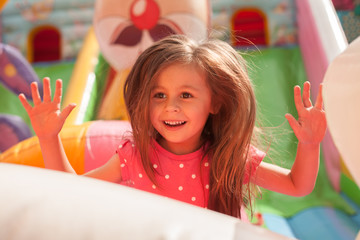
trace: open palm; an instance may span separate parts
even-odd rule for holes
[[[42,137],[44,138],[53,136],[59,134],[67,117],[75,106],[75,104],[71,104],[65,107],[62,112],[60,109],[62,93],[62,82],[59,78],[56,82],[55,92],[53,101],[51,97],[50,78],[43,78],[43,102],[41,99],[38,89],[37,83],[33,82],[31,85],[31,89],[34,106],[31,106],[26,99],[25,95],[20,93],[19,98],[23,106],[27,112],[31,121],[31,123],[35,132],[38,137]]]
[[[286,114],[286,118],[288,119],[290,125],[299,141],[299,142],[304,143],[313,143],[317,144],[321,142],[325,134],[326,128],[326,120],[325,113],[323,109],[322,89],[322,85],[320,85],[319,92],[316,101],[315,105],[313,106],[310,99],[310,82],[304,82],[303,96],[301,96],[301,90],[299,86],[294,87],[294,96],[295,104],[298,114],[298,121],[291,114]]]

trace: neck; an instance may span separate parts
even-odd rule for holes
[[[159,138],[158,142],[163,148],[172,153],[178,155],[183,155],[191,153],[196,151],[202,146],[204,141],[198,141],[198,143],[197,144],[189,143],[175,143],[167,141],[163,138]]]

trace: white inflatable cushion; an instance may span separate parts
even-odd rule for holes
[[[223,240],[232,239],[288,239],[262,228],[249,224],[228,216],[163,197],[111,183],[76,175],[38,168],[20,165],[0,163],[0,239],[32,239],[36,240],[49,239],[55,240],[84,239],[120,239],[124,240],[149,239],[219,239]]]

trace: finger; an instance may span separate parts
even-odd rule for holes
[[[290,126],[293,130],[295,134],[296,136],[298,132],[299,132],[300,126],[300,125],[296,119],[290,114],[286,114],[285,116],[288,121]]]
[[[297,108],[298,113],[302,111],[304,107],[304,104],[302,100],[301,94],[301,90],[299,86],[295,86],[294,89],[294,99],[296,110]]]
[[[39,93],[38,88],[37,82],[32,82],[31,85],[32,98],[35,106],[36,105],[37,105],[41,103],[41,98]]]
[[[32,111],[32,107],[28,102],[24,94],[21,93],[18,97],[24,108],[28,114],[29,116],[31,109]]]
[[[57,103],[61,103],[62,95],[62,81],[61,79],[57,79],[56,82],[55,87],[54,102]]]
[[[48,102],[47,103],[51,102],[51,94],[50,79],[46,77],[46,78],[43,79],[43,98],[44,102]]]
[[[323,84],[320,84],[318,93],[315,105],[315,108],[320,109],[324,108],[323,107],[323,101],[322,94]]]
[[[70,104],[64,108],[60,115],[62,119],[63,117],[64,121],[69,115],[71,112],[76,106],[76,104],[72,103],[74,104]]]
[[[312,104],[310,98],[310,82],[306,81],[304,84],[303,91],[303,101],[304,107],[308,108],[312,106]]]

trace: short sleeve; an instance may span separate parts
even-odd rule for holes
[[[134,144],[129,140],[124,140],[122,141],[121,141],[117,148],[116,153],[118,154],[120,162],[121,172],[122,181],[126,181],[129,180],[130,176],[129,175],[129,168],[133,161],[134,149]]]
[[[250,178],[254,176],[257,168],[266,155],[266,153],[262,151],[251,145],[249,151],[249,156],[246,163],[245,168],[245,174],[243,184],[245,184],[249,183]]]

